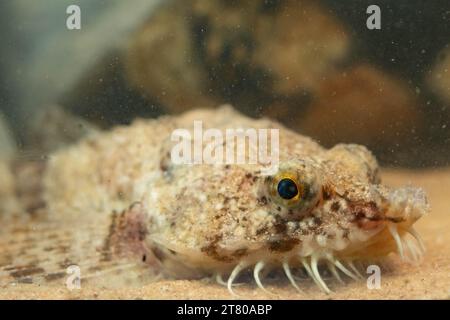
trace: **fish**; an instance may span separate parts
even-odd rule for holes
[[[322,291],[332,293],[322,275],[326,268],[341,283],[343,275],[356,280],[362,277],[357,266],[385,259],[393,252],[406,260],[419,260],[426,250],[414,226],[415,222],[430,211],[425,191],[412,186],[393,188],[382,184],[377,160],[366,147],[354,144],[338,144],[328,150],[312,139],[295,132],[268,118],[254,119],[241,114],[228,104],[214,109],[196,109],[177,115],[167,115],[154,119],[137,119],[131,124],[92,133],[77,143],[55,151],[42,162],[34,163],[35,170],[16,168],[15,175],[20,177],[21,197],[37,199],[30,213],[15,215],[0,227],[0,284],[4,287],[19,283],[59,285],[67,278],[67,267],[79,267],[81,282],[104,286],[137,285],[163,278],[192,279],[211,277],[228,288],[233,296],[237,278],[244,272],[250,272],[258,287],[266,291],[261,274],[271,270],[281,270],[292,286],[301,291],[294,270],[303,270]],[[267,163],[177,163],[173,161],[174,131],[182,128],[194,136],[194,121],[201,121],[205,130],[250,129],[278,129],[278,163],[274,170],[267,170]],[[22,172],[33,172],[33,179]],[[209,141],[201,141],[204,148]]]

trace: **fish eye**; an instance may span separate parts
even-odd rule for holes
[[[271,182],[271,194],[273,199],[278,203],[288,207],[295,207],[299,205],[302,201],[305,195],[306,187],[299,177],[296,173],[283,172],[275,177]]]
[[[277,187],[277,191],[279,196],[284,199],[289,200],[297,196],[298,196],[299,192],[297,185],[292,179],[288,178],[282,178],[278,183]]]
[[[295,215],[300,215],[307,211],[318,203],[321,195],[322,185],[322,178],[317,169],[307,161],[295,160],[291,160],[286,162],[281,163],[277,173],[266,177],[265,182],[262,186],[261,193],[268,196],[276,210],[283,213],[288,212],[291,218],[295,218]]]

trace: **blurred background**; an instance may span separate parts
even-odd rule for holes
[[[383,165],[394,167],[441,167],[450,165],[450,1],[401,0],[395,1],[330,1],[258,0],[250,1],[218,0],[180,0],[176,1],[140,0],[70,0],[6,0],[0,2],[0,151],[2,156],[33,160],[45,158],[52,151],[74,142],[91,130],[106,129],[114,125],[130,123],[136,117],[156,117],[162,114],[174,114],[198,107],[213,108],[223,103],[231,103],[242,112],[255,118],[264,116],[276,119],[297,132],[311,136],[327,147],[340,142],[364,144],[375,153]],[[66,25],[66,8],[73,3],[81,8],[81,30],[67,30]],[[381,30],[370,30],[366,27],[367,7],[375,3],[381,8]]]

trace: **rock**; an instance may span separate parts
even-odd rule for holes
[[[450,104],[450,43],[438,55],[435,62],[430,74],[429,75],[427,81],[432,91],[440,97],[444,101],[448,104]]]
[[[192,34],[192,27],[188,19],[184,16],[189,13],[189,2],[173,1],[156,11],[135,35],[127,56],[127,74],[132,84],[145,95],[154,98],[172,111],[179,112],[198,106],[209,107],[216,105],[212,97],[208,97],[207,74],[203,71],[200,59],[196,56]]]
[[[258,115],[258,107],[263,108],[286,96],[294,97],[315,89],[320,79],[333,70],[336,64],[344,59],[349,52],[350,40],[342,24],[324,8],[313,1],[262,1],[240,2],[219,0],[207,1],[173,1],[160,8],[136,34],[128,53],[128,76],[135,87],[147,95],[155,97],[172,112],[179,112],[188,108],[232,103],[239,109],[249,114]]]
[[[293,112],[290,116],[297,125],[299,131],[318,139],[323,145],[330,146],[340,142],[364,144],[373,150],[391,150],[410,145],[414,137],[423,129],[424,121],[424,116],[421,111],[413,89],[402,81],[370,65],[361,64],[339,73],[331,74],[323,80],[311,103],[304,112],[297,113]]]

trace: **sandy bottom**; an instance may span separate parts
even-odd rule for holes
[[[328,295],[323,293],[308,280],[300,281],[300,286],[305,289],[303,293],[299,293],[291,286],[287,280],[269,280],[265,285],[273,294],[268,294],[260,290],[252,281],[235,288],[236,293],[243,299],[450,299],[450,169],[444,170],[426,170],[422,171],[384,170],[384,180],[387,184],[395,186],[403,186],[409,184],[423,187],[427,192],[432,208],[431,214],[423,218],[417,223],[416,228],[423,238],[428,251],[419,265],[413,265],[401,262],[397,256],[392,257],[391,266],[388,271],[383,271],[381,278],[381,289],[368,289],[365,281],[357,282],[349,280],[345,286],[331,281],[330,286],[334,293]],[[70,291],[64,286],[52,288],[30,284],[22,284],[6,289],[0,290],[0,299],[233,299],[226,288],[208,279],[197,281],[193,280],[161,281],[139,287],[132,287],[113,289],[106,289],[85,285],[79,290]]]

